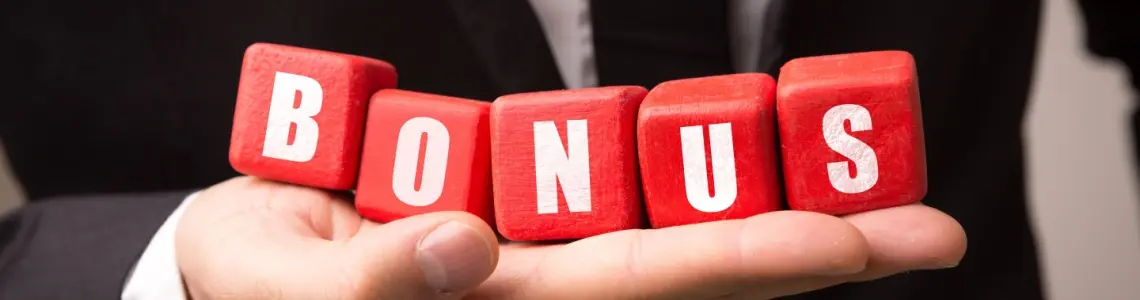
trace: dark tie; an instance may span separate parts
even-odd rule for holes
[[[639,85],[648,88],[667,80],[733,73],[728,25],[728,6],[726,0],[680,0],[670,1],[648,0],[590,0],[590,6],[599,85]]]

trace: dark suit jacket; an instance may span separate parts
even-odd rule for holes
[[[398,67],[400,88],[490,101],[503,94],[564,88],[548,46],[526,0],[309,0],[182,1],[162,0],[53,1],[47,0],[4,0],[0,5],[6,75],[0,133],[26,191],[37,202],[5,219],[0,229],[0,299],[116,298],[130,266],[159,225],[186,193],[148,194],[144,192],[200,188],[236,175],[227,163],[228,142],[242,52],[250,43],[263,41],[358,54],[386,60]],[[970,236],[970,248],[960,267],[951,270],[909,273],[874,282],[846,285],[794,298],[805,299],[1041,299],[1035,243],[1026,215],[1021,130],[1037,40],[1040,5],[1039,0],[869,1],[797,0],[779,1],[769,15],[761,68],[776,76],[782,62],[801,56],[882,49],[903,49],[915,54],[919,70],[929,169],[929,194],[925,202],[959,219]],[[686,41],[683,28],[660,36],[601,29],[600,25],[640,24],[693,18],[682,11],[662,12],[659,0],[621,1],[594,1],[595,42],[607,49],[596,54],[601,85],[635,84],[650,87],[664,80],[731,72],[715,64],[700,64],[702,57],[670,45],[698,45],[718,35]],[[1136,70],[1138,62],[1137,10],[1122,2],[1082,1],[1090,25],[1089,46],[1095,53],[1120,59]],[[41,201],[37,200],[71,194],[115,194]],[[685,0],[669,5],[714,5],[710,0]]]

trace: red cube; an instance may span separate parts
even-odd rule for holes
[[[489,119],[490,103],[471,100],[392,89],[378,91],[372,98],[367,119],[355,205],[361,215],[374,221],[387,222],[414,215],[438,211],[466,211],[483,218],[489,224],[493,224],[490,190],[490,156]]]
[[[639,228],[643,224],[635,142],[636,112],[647,91],[643,87],[620,86],[518,94],[500,97],[491,106],[491,135],[494,204],[498,230],[505,238],[520,241],[577,239],[627,229]]]
[[[648,215],[653,227],[658,228],[727,219],[738,219],[780,209],[781,202],[776,155],[775,82],[770,75],[756,73],[717,76],[669,81],[659,85],[649,92],[640,108],[638,127],[638,139],[641,173]]]
[[[778,85],[777,98],[778,119],[783,153],[785,182],[789,205],[793,209],[840,215],[914,203],[925,197],[927,188],[925,155],[917,74],[914,59],[909,53],[901,51],[868,52],[803,58],[790,61],[782,67]]]
[[[262,178],[319,188],[338,190],[352,189],[356,179],[365,113],[369,97],[378,90],[396,86],[396,72],[390,64],[374,59],[345,54],[280,45],[258,43],[249,47],[245,54],[238,91],[229,157],[232,166],[241,173]]]

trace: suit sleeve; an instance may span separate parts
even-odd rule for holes
[[[1132,88],[1134,100],[1140,101],[1140,2],[1133,0],[1078,0],[1078,4],[1084,20],[1085,30],[1085,45],[1090,52],[1099,57],[1118,61],[1126,67]],[[1132,111],[1130,122],[1135,161],[1140,161],[1140,108]]]
[[[1125,0],[1078,0],[1078,4],[1084,19],[1085,29],[1085,46],[1094,54],[1101,57],[1118,60],[1126,65],[1130,71],[1132,86],[1137,89],[1140,80],[1137,76],[1140,71],[1140,2]]]
[[[74,197],[50,199],[35,202],[1,219],[0,224],[0,299],[117,299],[121,296],[127,276],[160,226],[192,191],[167,193]]]

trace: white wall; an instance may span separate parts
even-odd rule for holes
[[[1047,0],[1041,50],[1026,131],[1029,149],[1031,210],[1040,240],[1047,293],[1055,300],[1084,300],[1140,299],[1140,223],[1137,219],[1140,210],[1127,128],[1127,115],[1132,107],[1130,90],[1120,66],[1092,60],[1083,48],[1079,15],[1071,0]],[[21,195],[7,171],[6,161],[0,151],[0,212],[21,202]]]
[[[1045,279],[1051,299],[1067,300],[1098,299],[1140,299],[1140,224],[1137,220],[1138,203],[1128,125],[1133,96],[1123,69],[1115,63],[1096,61],[1084,50],[1082,20],[1073,0],[1046,0],[1041,50],[1025,136],[1029,146],[1031,208],[1038,233],[1046,275]]]
[[[20,205],[24,202],[22,191],[18,187],[15,180],[10,174],[9,167],[6,155],[4,152],[3,142],[0,140],[0,215]]]

